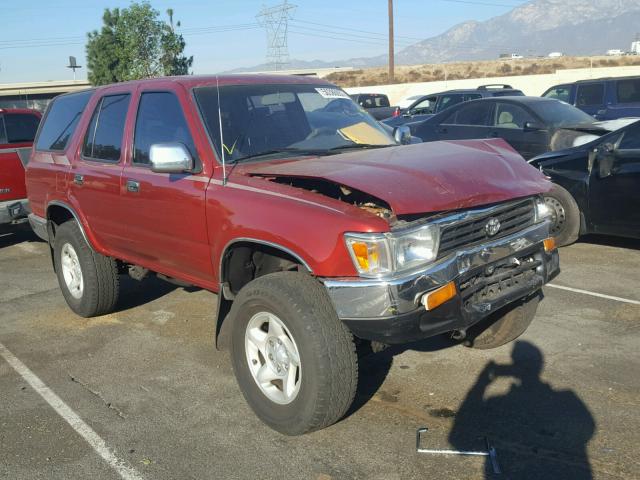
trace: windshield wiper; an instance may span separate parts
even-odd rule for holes
[[[232,163],[237,163],[245,160],[262,158],[263,157],[286,153],[296,154],[305,156],[312,155],[323,155],[327,153],[327,150],[315,149],[286,148],[285,148],[279,148],[265,151],[241,157],[237,159],[229,161]]]
[[[392,144],[361,144],[355,143],[353,144],[349,144],[330,148],[325,152],[334,152],[342,150],[351,149],[367,149],[384,148],[389,147],[394,145]]]

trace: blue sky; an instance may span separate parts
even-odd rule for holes
[[[69,55],[77,56],[79,64],[84,65],[84,45],[87,32],[100,27],[103,8],[126,7],[130,1],[74,0],[31,0],[20,2],[0,0],[0,83],[71,79],[72,72],[65,67]],[[176,19],[180,20],[187,45],[187,54],[194,56],[194,73],[210,73],[264,63],[266,51],[266,32],[255,25],[255,17],[264,4],[275,5],[280,0],[153,0],[150,4],[163,13],[172,6]],[[289,50],[291,58],[307,60],[331,60],[378,55],[386,52],[387,0],[322,0],[288,0],[297,5],[290,27]],[[482,20],[505,13],[524,0],[395,0],[395,25],[398,50],[409,43],[441,33],[459,22],[472,19]],[[78,78],[86,78],[86,68],[78,71]],[[225,31],[219,31],[226,26],[233,27]]]

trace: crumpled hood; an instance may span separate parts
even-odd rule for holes
[[[445,141],[376,149],[366,149],[335,155],[281,162],[248,164],[242,168],[243,173],[251,175],[311,178],[320,178],[365,192],[386,202],[397,215],[445,211],[474,207],[536,194],[548,191],[551,185],[540,171],[531,166],[502,139],[485,140]]]

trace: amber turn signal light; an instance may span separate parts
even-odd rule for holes
[[[543,241],[545,252],[550,252],[556,248],[556,243],[554,238],[553,237],[549,237]]]
[[[457,295],[457,291],[455,283],[452,281],[441,287],[433,291],[427,293],[422,296],[421,302],[424,306],[427,311],[432,310],[449,300]]]

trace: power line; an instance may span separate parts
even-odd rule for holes
[[[467,0],[438,0],[438,1],[450,3],[457,3],[475,5],[485,6],[506,7],[512,8],[521,6],[523,3],[518,4],[514,4],[492,3],[479,1]]]
[[[364,39],[362,43],[371,43],[376,42],[382,44],[386,44],[387,40],[386,38],[374,37],[356,34],[345,32],[338,32],[330,30],[314,28],[315,27],[299,27],[295,26],[290,28],[305,28],[301,31],[306,32],[311,31],[311,33],[316,32],[320,32],[326,34],[330,34],[330,38],[337,40],[353,40]],[[413,44],[414,42],[403,41],[399,42],[406,46]],[[296,30],[299,32],[300,30]]]
[[[292,22],[297,23],[302,23],[320,26],[327,27],[336,30],[341,30],[350,31],[369,34],[370,35],[379,36],[386,40],[388,34],[350,28],[314,22],[296,19],[293,19]],[[411,40],[416,40],[420,41],[425,39],[424,38],[407,36],[403,35],[395,35],[396,38],[405,38]]]

